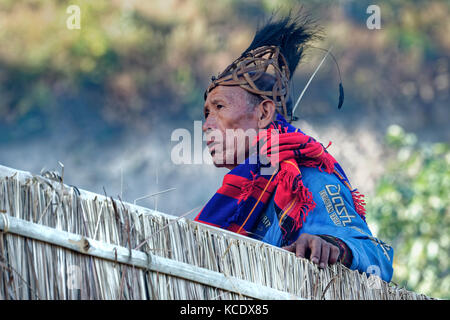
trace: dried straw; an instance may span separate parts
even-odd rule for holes
[[[80,194],[72,188],[42,177],[0,166],[0,215],[7,218],[0,218],[0,299],[237,299],[260,298],[277,298],[332,299],[430,299],[423,295],[408,291],[382,281],[374,282],[365,275],[348,269],[338,263],[321,271],[313,264],[279,248],[220,229],[196,223],[185,218],[175,217],[108,197],[80,190]],[[25,227],[41,231],[36,237],[19,235],[26,231]],[[47,239],[53,233],[66,235],[57,243]],[[94,254],[98,248],[108,253],[101,257]],[[203,270],[203,277],[197,278],[191,274]],[[219,283],[211,281],[217,277],[223,280]],[[144,263],[145,257],[150,257],[151,263]],[[177,267],[178,273],[172,273]]]

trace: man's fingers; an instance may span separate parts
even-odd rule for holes
[[[329,263],[332,264],[336,263],[338,260],[340,252],[339,248],[333,245],[332,244],[330,251]]]
[[[290,245],[282,247],[282,249],[284,249],[290,252],[295,252],[296,242],[295,242]]]
[[[322,247],[322,240],[319,238],[316,237],[311,239],[310,244],[311,254],[310,259],[313,263],[318,264],[320,260]]]
[[[293,252],[295,253],[297,257],[305,258],[305,254],[307,247],[307,241],[301,238],[295,242],[288,246],[285,246],[281,248],[284,249],[288,251]]]
[[[317,265],[321,268],[325,268],[327,265],[336,263],[339,259],[340,251],[338,247],[320,238],[320,237],[307,234],[302,234],[297,240],[290,245],[282,247],[284,249],[290,252],[295,253],[297,257],[306,258],[307,253],[310,261]]]
[[[330,251],[330,245],[327,243],[322,243],[321,255],[320,260],[319,267],[321,268],[325,268],[328,264],[329,257]]]
[[[307,247],[307,241],[300,240],[297,244],[296,249],[296,256],[298,257],[305,258],[305,255]]]

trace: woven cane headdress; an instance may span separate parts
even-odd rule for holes
[[[302,56],[306,43],[316,37],[315,27],[307,17],[303,16],[294,19],[290,15],[278,21],[274,21],[273,16],[262,28],[257,31],[251,44],[241,55],[216,77],[212,77],[212,82],[205,92],[205,100],[210,91],[219,85],[228,86],[239,86],[247,91],[264,99],[271,99],[275,103],[277,111],[287,119],[292,119],[292,114],[289,91],[290,80]]]

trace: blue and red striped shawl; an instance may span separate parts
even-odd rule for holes
[[[266,206],[275,191],[274,202],[280,215],[278,219],[284,238],[300,229],[309,212],[315,208],[315,203],[311,193],[302,183],[302,176],[299,166],[316,167],[330,174],[334,174],[351,190],[356,210],[365,222],[365,213],[363,196],[356,189],[352,190],[351,186],[342,168],[321,143],[289,124],[281,115],[277,115],[277,119],[271,123],[267,131],[257,137],[253,144],[261,146],[257,152],[226,174],[223,180],[223,184],[194,220],[242,234],[249,235],[260,215],[266,210]],[[260,162],[260,155],[267,155],[273,164],[278,164],[278,170],[271,175],[261,175],[261,169],[264,165]],[[278,143],[272,143],[271,133],[275,130],[278,135]],[[276,153],[279,157],[273,157]]]

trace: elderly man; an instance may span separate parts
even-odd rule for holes
[[[289,95],[289,82],[301,58],[305,46],[316,34],[309,21],[287,17],[276,21],[272,19],[262,28],[258,30],[250,46],[211,83],[205,94],[203,130],[206,134],[208,146],[215,165],[232,170],[224,178],[222,186],[196,217],[197,221],[236,232],[286,249],[301,257],[309,259],[321,268],[338,261],[352,269],[377,275],[387,281],[391,281],[392,271],[393,249],[372,235],[365,221],[364,201],[356,189],[352,188],[343,170],[323,145],[290,124],[287,119],[293,120],[291,99]],[[252,140],[248,132],[256,132]]]

